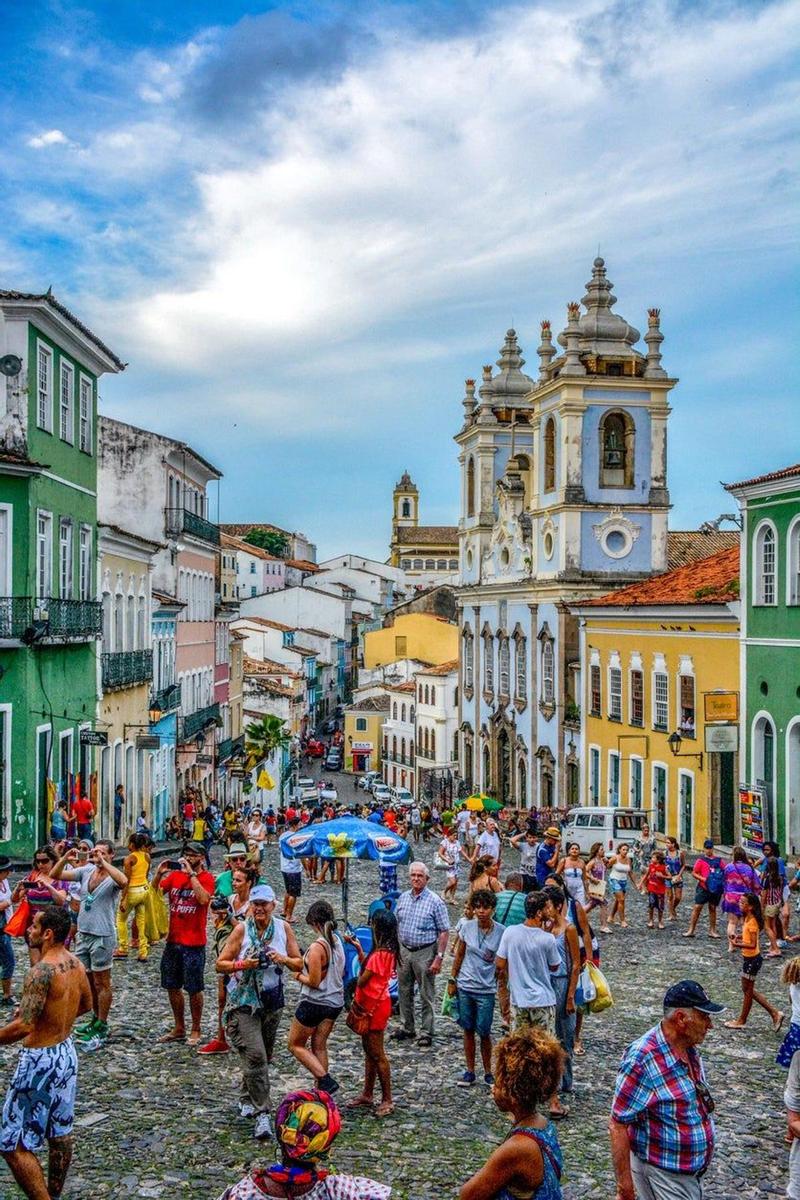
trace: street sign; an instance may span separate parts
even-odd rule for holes
[[[355,752],[371,752],[373,749],[373,744],[370,742],[358,742],[354,741],[350,749]]]
[[[739,724],[722,724],[718,725],[705,725],[705,752],[710,753],[724,753],[737,752],[739,748]]]
[[[108,746],[108,734],[104,731],[85,729],[80,729],[79,734],[79,741],[80,745],[93,746]]]
[[[739,693],[735,691],[715,691],[704,693],[704,714],[706,722],[722,721],[727,722],[736,722],[739,718]]]
[[[137,735],[135,742],[137,750],[159,750],[161,743],[160,736],[156,735]]]
[[[228,774],[233,778],[237,778],[242,779],[247,777],[249,773],[245,769],[241,768],[228,768]]]
[[[199,765],[208,765],[212,764],[214,760],[212,755],[198,754],[196,757],[196,763]]]

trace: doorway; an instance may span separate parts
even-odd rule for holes
[[[667,831],[667,775],[665,767],[656,765],[653,769],[653,787],[655,811],[655,827],[656,831],[666,835]]]
[[[734,760],[734,754],[730,752],[719,753],[720,844],[731,847],[736,840],[735,827],[735,810],[737,793]]]
[[[693,777],[681,771],[679,789],[679,837],[682,846],[689,848],[693,846]]]

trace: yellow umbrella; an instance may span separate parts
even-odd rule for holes
[[[467,810],[474,811],[482,811],[484,806],[483,804],[483,800],[480,796],[474,795],[467,798],[466,805]]]

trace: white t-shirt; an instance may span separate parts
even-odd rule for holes
[[[302,864],[300,858],[291,858],[285,857],[282,852],[280,855],[280,868],[282,872],[292,874],[301,873],[302,869]]]
[[[460,849],[457,841],[452,842],[447,838],[443,838],[439,846],[439,854],[444,859],[447,864],[447,874],[458,874],[460,859]]]
[[[478,836],[477,847],[479,856],[491,856],[494,861],[498,861],[500,856],[500,837],[496,834],[486,830]]]
[[[477,919],[469,919],[459,923],[458,936],[464,942],[466,949],[457,980],[457,985],[465,991],[482,994],[496,992],[495,957],[504,932],[504,927],[494,920],[489,931],[484,932],[479,929]]]
[[[510,994],[515,1008],[533,1008],[556,1006],[556,996],[551,983],[551,967],[557,969],[562,965],[554,935],[537,927],[524,924],[505,928],[496,956],[507,961]]]

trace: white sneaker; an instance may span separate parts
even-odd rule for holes
[[[250,1102],[242,1102],[240,1101],[238,1105],[238,1111],[240,1116],[244,1118],[249,1118],[256,1115],[256,1109]]]
[[[257,1115],[255,1126],[254,1137],[258,1140],[266,1140],[274,1138],[274,1133],[272,1120],[268,1112],[262,1112]]]

